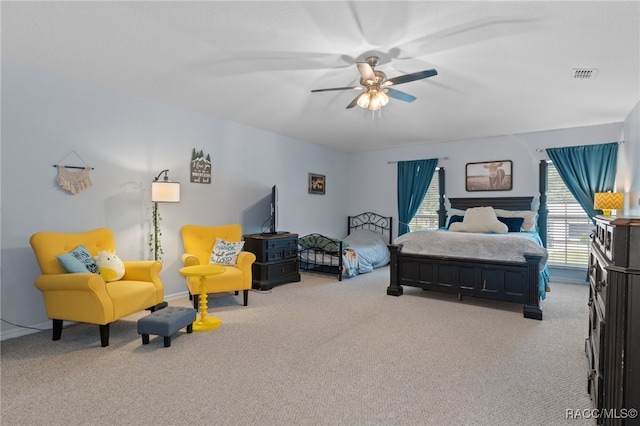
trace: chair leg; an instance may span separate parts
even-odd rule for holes
[[[192,295],[193,301],[193,306],[197,311],[199,308],[198,304],[199,302],[199,295],[194,295],[196,294]]]
[[[248,304],[248,295],[249,291],[248,289],[244,289],[243,292],[244,306],[247,306]]]
[[[53,319],[53,336],[52,340],[56,341],[60,340],[62,331],[63,321],[64,320]]]
[[[110,324],[106,324],[104,325],[99,325],[100,332],[101,346],[106,348],[109,344],[109,328]]]
[[[152,312],[154,312],[158,310],[163,309],[168,306],[168,302],[165,301],[146,309]]]

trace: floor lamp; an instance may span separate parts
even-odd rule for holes
[[[161,218],[158,212],[158,203],[176,203],[180,202],[180,183],[170,181],[168,177],[168,170],[164,170],[155,177],[151,187],[151,198],[153,203],[153,211],[152,215],[154,232],[152,235],[153,242],[151,243],[155,260],[161,260],[163,251],[162,250],[160,239],[161,233],[159,226]],[[159,180],[162,174],[164,174],[163,180]]]

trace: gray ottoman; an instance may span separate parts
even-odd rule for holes
[[[183,327],[187,327],[187,333],[191,333],[193,323],[196,319],[197,312],[196,309],[183,307],[173,307],[169,306],[154,312],[138,321],[137,326],[138,333],[142,335],[142,344],[149,344],[149,334],[164,336],[164,347],[169,347],[171,344],[171,336]]]

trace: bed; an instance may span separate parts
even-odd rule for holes
[[[444,207],[444,194],[442,194],[439,215],[440,226],[446,228],[448,220],[454,215],[451,209],[463,210],[489,206],[504,212],[517,212],[513,215],[526,211],[533,212],[536,220],[532,232],[522,232],[533,239],[535,244],[526,246],[521,253],[511,253],[512,249],[497,249],[491,254],[479,257],[467,253],[464,248],[472,244],[459,240],[474,235],[470,233],[452,232],[444,230],[428,231],[438,238],[431,243],[422,242],[418,243],[412,242],[410,237],[400,236],[394,243],[389,245],[391,259],[390,266],[390,283],[387,289],[387,295],[398,296],[403,295],[403,286],[408,286],[457,294],[459,299],[466,295],[523,304],[523,316],[527,318],[542,320],[542,312],[540,302],[548,288],[548,271],[546,267],[546,233],[542,232],[538,233],[535,229],[546,229],[546,183],[542,177],[547,175],[542,168],[547,166],[541,163],[540,196],[540,204],[536,213],[532,211],[533,197],[459,198],[450,198],[451,208],[448,212]],[[455,234],[456,239],[454,243],[455,251],[445,251],[443,242],[444,234]],[[500,236],[476,234],[475,237],[491,237],[496,238]],[[422,250],[415,244],[434,248]],[[440,180],[444,181],[444,171],[441,170]],[[508,256],[503,256],[500,252],[506,250]],[[503,236],[518,233],[509,232]]]
[[[392,240],[392,217],[386,217],[370,211],[353,216],[348,216],[347,236],[342,239],[338,239],[315,233],[299,237],[298,257],[301,270],[324,273],[335,275],[340,282],[343,277],[350,277],[369,272],[376,268],[390,264],[390,254],[388,246]]]

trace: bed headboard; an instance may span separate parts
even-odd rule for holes
[[[349,235],[353,230],[364,229],[383,234],[387,237],[388,241],[392,243],[392,217],[387,217],[371,212],[367,212],[352,216],[348,216],[348,230],[347,234]]]
[[[478,207],[490,206],[497,209],[510,210],[531,210],[533,198],[532,196],[526,196],[522,197],[503,197],[481,198],[450,198],[449,200],[452,208],[463,209]]]
[[[512,197],[480,198],[450,198],[451,208],[463,209],[490,205],[496,208],[507,210],[531,210],[532,206],[533,197]],[[547,171],[548,165],[546,160],[541,160],[539,164],[539,193],[538,218],[538,231],[544,247],[547,247],[547,219],[548,215],[547,198]],[[439,227],[445,227],[447,212],[445,206],[446,191],[445,190],[445,172],[444,168],[440,168],[439,173],[439,207],[438,211],[439,223]]]

